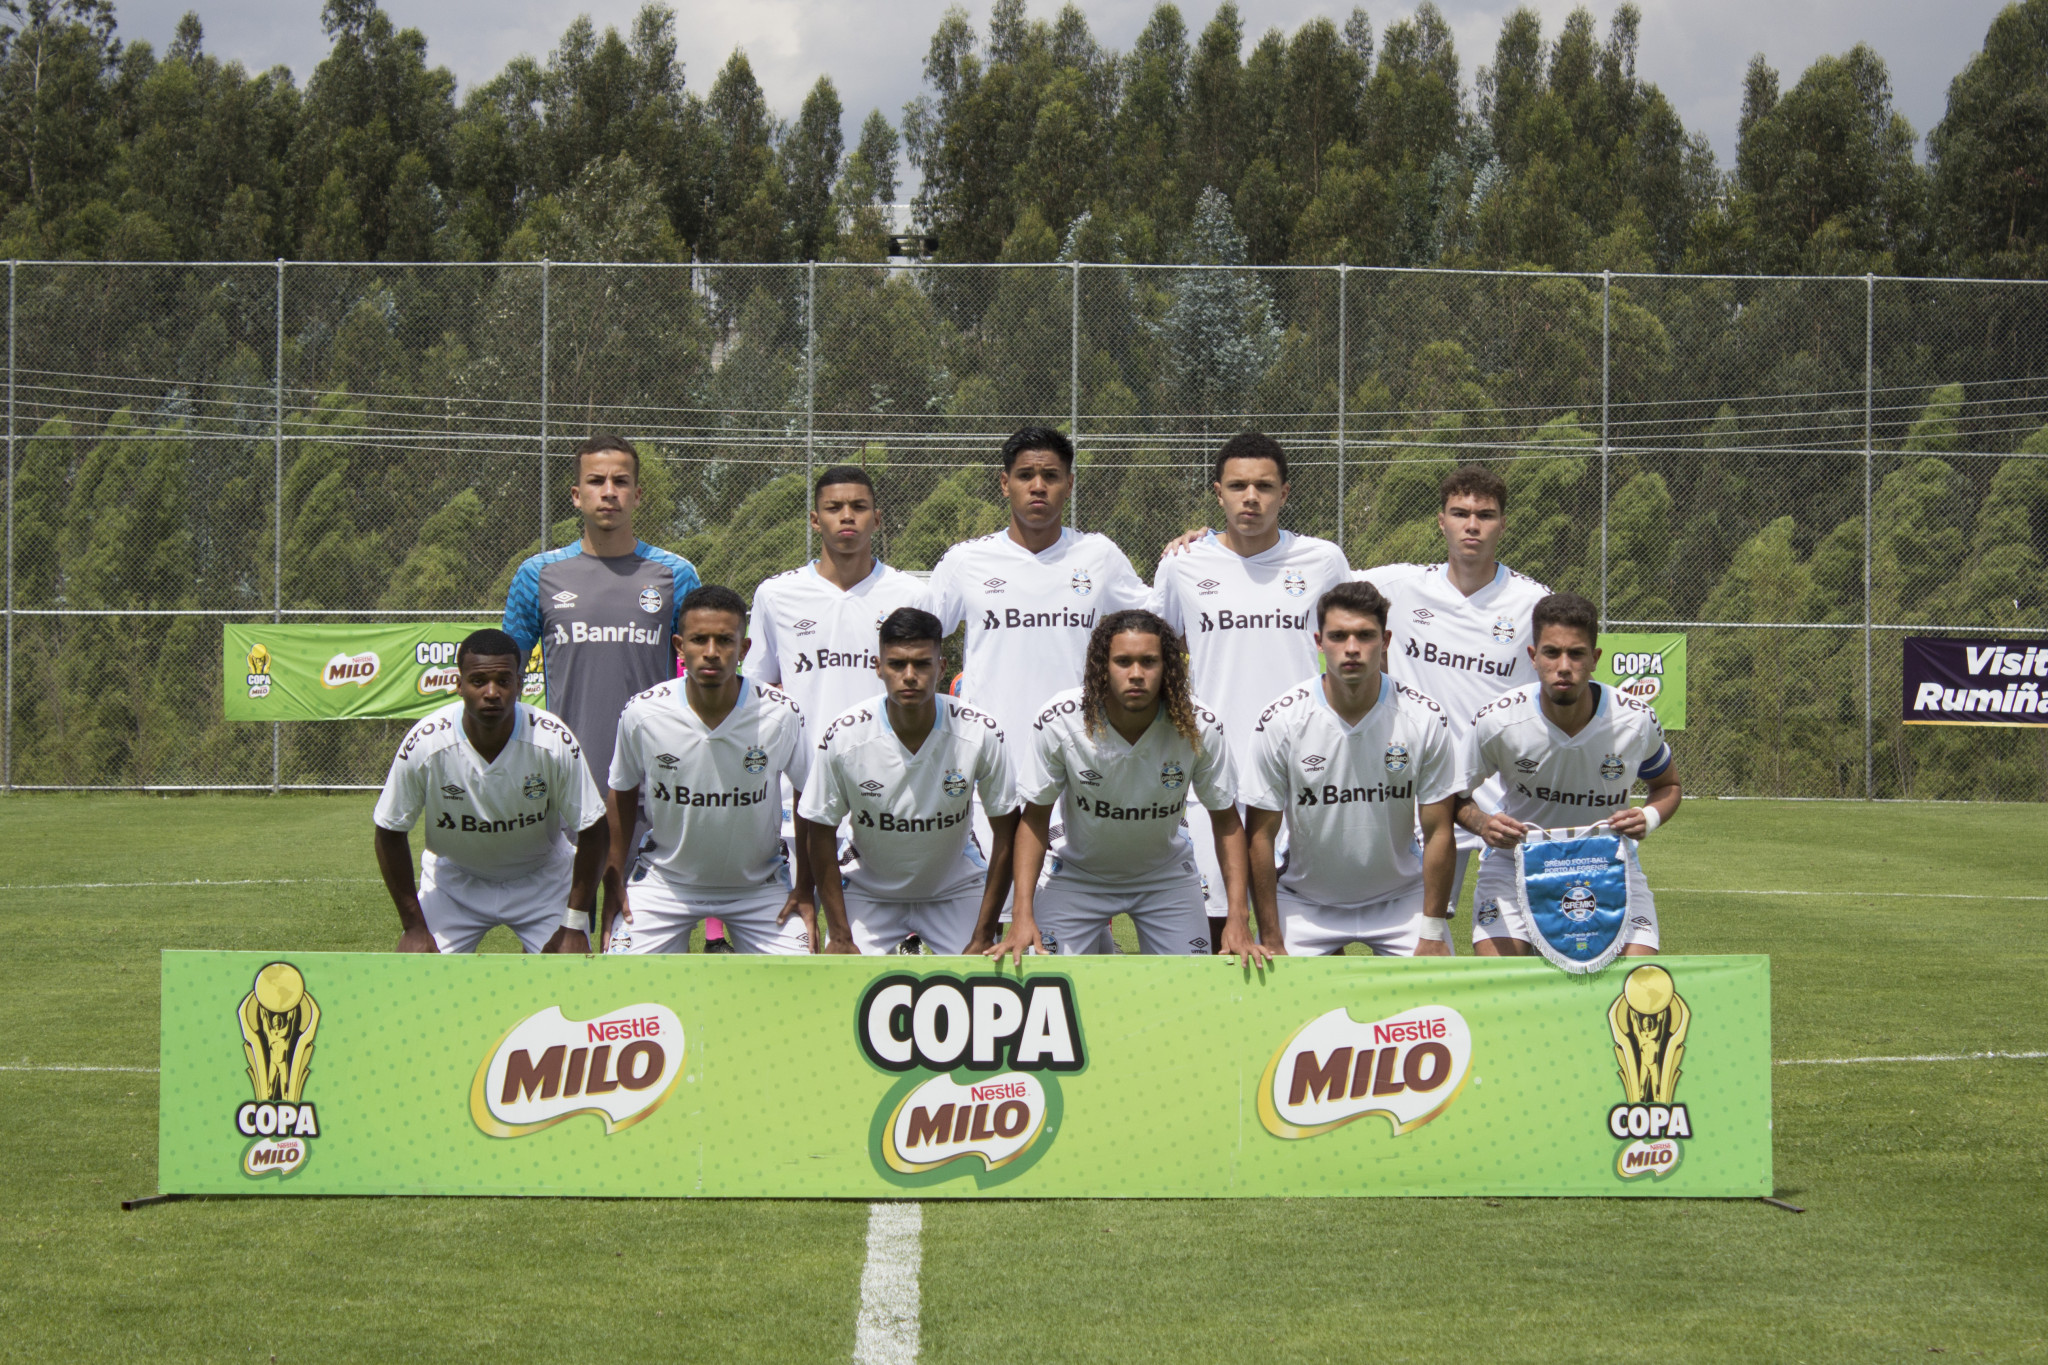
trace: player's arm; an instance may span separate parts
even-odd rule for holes
[[[1442,800],[1417,806],[1417,815],[1423,834],[1423,886],[1424,916],[1435,923],[1424,927],[1427,932],[1448,923],[1449,901],[1456,868],[1456,826],[1453,815],[1460,796],[1454,794]],[[1416,945],[1416,956],[1452,956],[1452,948],[1446,927],[1440,939],[1425,932]]]
[[[1194,544],[1212,533],[1211,528],[1201,527],[1187,531],[1167,543],[1162,550],[1162,559],[1182,553]]]
[[[1044,945],[1035,924],[1033,897],[1049,844],[1049,830],[1052,804],[1026,803],[1016,824],[1014,863],[1012,870],[1013,915],[1009,930],[986,954],[999,960],[1011,955],[1020,969],[1023,955],[1028,950],[1044,953]]]
[[[598,819],[579,833],[573,859],[571,884],[566,903],[568,913],[583,915],[585,924],[589,924],[596,900],[598,885],[604,875],[610,849],[610,833],[608,819]],[[588,929],[566,925],[557,929],[544,948],[544,952],[566,954],[589,954],[591,950]]]
[[[1282,812],[1248,804],[1246,811],[1248,872],[1247,887],[1251,913],[1256,914],[1260,942],[1251,944],[1248,924],[1233,904],[1223,937],[1222,952],[1232,955],[1248,954],[1260,965],[1272,956],[1286,955],[1277,912],[1277,889],[1276,842],[1284,819]]]
[[[837,833],[835,826],[798,817],[801,836],[808,847],[809,866],[815,881],[817,916],[823,919],[831,941],[821,948],[816,945],[814,932],[814,950],[831,954],[857,955],[859,950],[852,940],[845,904],[842,878],[836,874],[838,862]]]
[[[602,943],[609,944],[613,924],[622,912],[630,925],[632,918],[627,890],[627,870],[631,856],[631,842],[641,803],[639,787],[628,790],[611,789],[607,797],[608,853],[604,878],[610,896],[604,910],[604,921],[600,927]]]
[[[1454,817],[1456,825],[1478,836],[1491,848],[1506,849],[1518,846],[1529,827],[1516,819],[1497,812],[1489,812],[1472,800],[1469,793],[1499,770],[1499,763],[1488,748],[1488,741],[1475,734],[1470,739],[1469,763],[1466,772],[1467,790],[1457,796]]]
[[[1243,965],[1263,968],[1276,953],[1279,940],[1277,932],[1265,936],[1261,942],[1253,942],[1249,929],[1251,900],[1248,865],[1257,865],[1248,853],[1246,828],[1234,805],[1209,813],[1218,865],[1224,878],[1227,904],[1221,951]],[[1269,831],[1266,841],[1265,881],[1273,881],[1272,838]],[[1266,812],[1247,807],[1253,817]],[[1262,912],[1260,924],[1264,927],[1268,917]]]
[[[375,827],[375,854],[382,878],[399,915],[402,932],[396,949],[400,952],[437,953],[439,948],[426,925],[420,904],[408,835],[407,831],[390,829],[380,825]]]
[[[1020,812],[1014,810],[1008,814],[990,817],[991,841],[984,890],[976,928],[966,952],[969,956],[987,953],[1001,933],[1000,911],[1011,885]]]
[[[1674,817],[1683,801],[1682,788],[1673,764],[1667,762],[1663,769],[1654,777],[1644,779],[1647,787],[1647,799],[1644,807],[1630,807],[1617,812],[1608,822],[1616,832],[1639,840]],[[1656,811],[1656,824],[1652,826],[1648,811]]]

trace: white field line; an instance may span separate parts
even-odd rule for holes
[[[852,1360],[858,1365],[908,1365],[918,1357],[920,1340],[920,1289],[922,1205],[915,1202],[872,1203],[867,1239],[867,1257],[861,1281],[861,1298]]]
[[[197,879],[189,880],[47,884],[0,884],[0,892],[15,891],[43,891],[97,889],[131,889],[165,887],[217,887],[273,885],[352,884],[376,883],[376,878],[279,878],[222,880]]]
[[[157,1074],[160,1068],[154,1067],[44,1065],[0,1065],[0,1071],[11,1072],[118,1073]]]
[[[2030,895],[1872,891],[1850,890],[1837,891],[1662,887],[1655,890],[1678,893],[1771,896],[1844,897],[1988,900],[2017,901],[2048,901],[2048,895]]]
[[[1889,1063],[1953,1062],[1987,1059],[2035,1059],[2048,1058],[2048,1051],[1999,1052],[1992,1051],[1963,1054],[1936,1054],[1809,1059],[1778,1059],[1773,1064],[1779,1066],[1806,1065],[1843,1065]]]

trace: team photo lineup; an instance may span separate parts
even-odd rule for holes
[[[593,434],[574,457],[581,540],[528,558],[513,578],[501,628],[472,632],[457,650],[458,698],[415,724],[400,745],[374,812],[376,861],[400,920],[399,951],[465,953],[501,924],[531,952],[685,953],[697,929],[711,952],[978,955],[1017,963],[1030,954],[1117,953],[1110,921],[1127,915],[1142,954],[1227,956],[1263,968],[1277,955],[1453,956],[1460,908],[1477,956],[1526,956],[1542,941],[1512,851],[1539,840],[1603,832],[1619,837],[1626,893],[1620,955],[1657,952],[1658,915],[1635,848],[1676,814],[1683,792],[1659,721],[1648,704],[1593,680],[1601,625],[1592,602],[1519,575],[1499,559],[1509,509],[1506,483],[1484,465],[1459,466],[1441,485],[1442,562],[1352,567],[1335,543],[1287,531],[1288,456],[1275,438],[1247,430],[1220,444],[1211,471],[1223,529],[1191,531],[1165,547],[1149,587],[1114,541],[1065,526],[1075,449],[1060,430],[1032,425],[1007,439],[994,473],[1009,525],[952,547],[925,579],[876,558],[887,493],[858,465],[826,468],[811,487],[818,558],[761,582],[752,604],[634,533],[641,457],[625,437]],[[520,700],[537,652],[546,707]],[[964,628],[960,671],[947,680],[947,638]],[[419,826],[426,846],[415,871],[407,836]]]

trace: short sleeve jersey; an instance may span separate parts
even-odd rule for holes
[[[785,776],[796,791],[804,788],[809,756],[800,710],[785,694],[767,685],[742,680],[740,700],[715,729],[709,729],[684,698],[685,680],[676,677],[632,697],[621,716],[609,780],[614,791],[639,790],[653,840],[647,861],[681,891],[701,895],[736,894],[770,884],[782,867],[780,779]]]
[[[700,583],[689,561],[641,541],[629,555],[598,557],[583,553],[580,542],[531,557],[514,573],[502,626],[526,655],[539,643],[548,705],[581,740],[594,777],[601,783],[607,773],[621,711],[630,697],[677,673],[672,638],[677,630],[681,600]]]
[[[1342,551],[1330,541],[1283,532],[1278,544],[1255,556],[1240,556],[1214,533],[1160,562],[1147,606],[1180,632],[1190,651],[1193,689],[1221,716],[1241,774],[1249,764],[1253,729],[1266,705],[1293,681],[1316,671],[1315,607],[1324,592],[1349,578],[1350,570]]]
[[[485,763],[463,730],[463,704],[458,700],[437,709],[412,727],[399,747],[373,813],[374,822],[384,829],[406,832],[425,818],[427,851],[486,881],[511,881],[537,871],[568,850],[561,830],[580,832],[604,818],[604,805],[575,736],[551,713],[520,702],[511,739],[493,760]]]
[[[1055,695],[1032,724],[1029,753],[1020,760],[1018,790],[1021,801],[1048,806],[1065,797],[1065,847],[1055,874],[1090,884],[1123,887],[1146,887],[1194,874],[1192,847],[1182,827],[1189,790],[1209,811],[1231,808],[1237,800],[1237,773],[1219,717],[1197,701],[1194,706],[1199,744],[1189,745],[1162,710],[1134,746],[1106,723],[1092,736],[1085,725],[1081,688],[1072,688]]]
[[[1501,812],[1521,822],[1549,829],[1595,824],[1627,805],[1635,780],[1656,778],[1670,768],[1673,756],[1651,707],[1598,683],[1594,716],[1577,735],[1567,736],[1541,711],[1539,683],[1531,683],[1503,695],[1482,709],[1473,721],[1474,776],[1498,775],[1506,786]]]
[[[963,699],[991,716],[1009,736],[1024,734],[1052,694],[1081,683],[1089,635],[1104,614],[1143,606],[1148,590],[1120,549],[1104,535],[1069,531],[1037,555],[1015,542],[1005,530],[954,546],[939,562],[928,585],[931,609],[947,633],[966,623]]]
[[[951,698],[939,697],[935,725],[914,755],[904,747],[890,723],[885,697],[879,694],[840,713],[827,727],[815,751],[799,811],[806,820],[834,827],[847,820],[859,861],[846,872],[849,884],[864,895],[882,901],[924,901],[953,897],[982,885],[987,867],[970,841],[972,793],[978,792],[988,816],[1011,814],[1017,806],[1005,735],[990,716]]]
[[[1313,675],[1283,693],[1261,712],[1253,737],[1254,764],[1245,776],[1243,798],[1248,805],[1285,813],[1290,851],[1280,884],[1304,899],[1330,905],[1358,905],[1406,892],[1420,882],[1423,867],[1415,838],[1417,806],[1435,803],[1466,789],[1469,782],[1461,750],[1438,703],[1383,674],[1378,698],[1355,727],[1347,725],[1328,703],[1323,679]]]
[[[805,716],[817,724],[884,690],[877,673],[877,627],[889,614],[903,607],[925,607],[925,585],[917,578],[877,562],[869,576],[850,589],[842,589],[820,576],[815,561],[766,580],[756,589],[748,631],[751,643],[743,668],[746,678],[778,687],[794,699]]]

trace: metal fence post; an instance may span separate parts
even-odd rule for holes
[[[1070,424],[1069,439],[1075,444],[1078,470],[1078,444],[1080,436],[1079,413],[1079,351],[1081,320],[1080,303],[1080,263],[1077,259],[1071,265],[1071,339],[1070,362]],[[1070,496],[1067,510],[1069,525],[1078,530],[1078,477],[1074,489]]]
[[[547,446],[549,430],[550,290],[550,261],[544,257],[541,263],[541,304],[539,436],[539,492],[540,548],[543,552],[549,549],[550,527],[547,494]]]
[[[0,787],[12,792],[12,690],[14,651],[14,533],[16,352],[16,280],[18,261],[10,259],[8,270],[7,326],[8,330],[7,371],[5,552],[6,566],[5,603],[6,615],[4,671],[4,696],[0,696]]]
[[[284,508],[282,498],[283,466],[283,383],[285,308],[285,260],[279,257],[275,262],[276,278],[273,393],[274,412],[273,433],[274,476],[273,597],[273,622],[281,622],[281,582]],[[281,790],[281,724],[272,722],[272,790],[274,794]]]
[[[1346,444],[1348,368],[1348,263],[1339,263],[1338,268],[1338,285],[1337,426],[1336,433],[1337,455],[1337,542],[1341,549],[1345,543],[1346,491]]]
[[[1864,605],[1863,645],[1864,649],[1864,751],[1866,776],[1866,800],[1874,800],[1874,756],[1872,698],[1873,575],[1872,570],[1873,486],[1874,274],[1866,273],[1866,352],[1864,450],[1864,541],[1863,549]]]
[[[806,470],[805,486],[807,502],[814,475],[814,452],[816,329],[815,324],[816,294],[816,260],[807,263],[806,297],[806,347],[805,434]],[[813,553],[813,530],[810,519],[806,517],[805,552],[807,561]]]
[[[1601,630],[1605,631],[1608,619],[1608,562],[1610,439],[1609,417],[1611,381],[1611,271],[1602,271],[1602,350],[1601,437],[1600,594],[1599,609]]]

